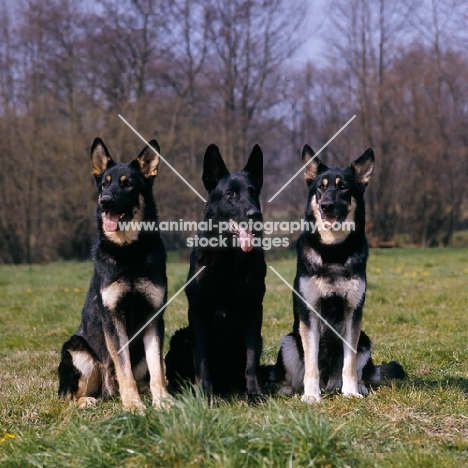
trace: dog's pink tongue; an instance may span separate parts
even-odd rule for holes
[[[334,222],[335,223],[337,219],[337,217],[333,216],[329,216],[327,215],[322,218],[324,226],[327,228],[332,228]]]
[[[252,242],[253,236],[253,234],[249,231],[245,231],[247,230],[240,229],[239,232],[240,246],[243,252],[250,252],[253,248]]]
[[[104,227],[105,231],[110,232],[118,231],[117,230],[118,226],[118,222],[120,218],[121,215],[119,214],[109,212],[105,214],[104,221]]]

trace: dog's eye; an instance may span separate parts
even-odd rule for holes
[[[232,198],[236,195],[235,191],[231,189],[232,190],[227,190],[225,193],[226,197],[228,198]]]
[[[326,189],[326,185],[322,182],[321,182],[318,187],[319,190],[324,190]]]
[[[337,190],[341,190],[343,191],[348,189],[347,185],[341,182],[340,182],[337,187],[339,189]]]
[[[122,186],[125,188],[131,188],[132,186],[131,182],[129,181],[131,180],[126,179],[122,181]]]
[[[110,185],[110,181],[106,179],[102,182],[102,187],[105,188],[106,188]]]

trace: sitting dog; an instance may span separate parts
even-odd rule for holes
[[[375,384],[384,379],[405,377],[404,369],[396,361],[376,367],[372,362],[370,338],[361,330],[362,316],[366,290],[366,266],[368,255],[368,246],[365,234],[365,215],[364,192],[374,168],[374,152],[369,148],[347,168],[328,167],[319,160],[309,146],[305,144],[302,155],[302,159],[308,191],[305,215],[305,219],[319,228],[312,232],[303,232],[297,242],[297,269],[294,285],[297,294],[293,294],[294,323],[292,333],[283,338],[276,365],[275,378],[281,381],[280,393],[289,394],[303,388],[302,401],[309,403],[320,401],[322,389],[326,391],[341,391],[342,395],[358,397],[368,393],[365,384]]]

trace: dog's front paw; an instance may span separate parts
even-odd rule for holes
[[[301,397],[301,401],[308,404],[313,404],[318,403],[321,401],[321,397],[320,394],[314,394],[308,395],[310,394],[305,394]]]
[[[124,409],[125,410],[131,412],[133,412],[138,414],[142,414],[146,411],[146,406],[142,403],[141,399],[139,397],[137,398],[126,398],[126,399],[122,401]]]
[[[77,401],[77,407],[80,408],[91,407],[95,406],[97,402],[96,398],[90,397],[79,397]]]
[[[359,391],[359,389],[358,382],[351,379],[347,380],[343,379],[342,391],[341,392],[343,396],[355,398],[362,398],[363,396]]]
[[[350,398],[363,398],[363,395],[358,392],[352,391],[344,391],[343,389],[342,394],[344,396]]]
[[[167,393],[160,396],[153,397],[153,400],[152,405],[154,409],[159,410],[167,410],[171,408],[174,404],[174,401],[171,396]]]

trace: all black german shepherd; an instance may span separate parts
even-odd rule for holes
[[[374,152],[369,148],[349,166],[344,168],[328,167],[319,160],[309,146],[305,144],[302,155],[308,192],[305,214],[306,219],[317,226],[316,232],[303,232],[297,242],[297,270],[293,288],[303,297],[293,294],[294,322],[292,333],[283,338],[276,366],[276,378],[281,381],[280,393],[288,394],[303,387],[302,401],[309,403],[321,401],[321,391],[340,391],[343,395],[359,397],[368,393],[366,384],[377,383],[383,379],[402,378],[406,375],[401,365],[394,361],[377,367],[372,363],[370,338],[361,330],[362,316],[366,290],[366,266],[368,255],[368,246],[365,234],[365,213],[364,192],[374,168]]]
[[[263,310],[262,305],[265,289],[266,266],[263,249],[252,245],[254,237],[261,237],[261,232],[247,229],[245,223],[262,220],[259,197],[263,182],[263,155],[259,146],[255,145],[244,168],[239,172],[229,173],[217,146],[210,144],[205,153],[202,179],[209,198],[205,210],[204,221],[212,220],[214,229],[201,232],[200,239],[212,240],[212,246],[196,247],[192,250],[188,278],[192,277],[204,266],[203,270],[186,289],[189,306],[188,315],[189,327],[176,332],[172,338],[166,360],[167,377],[171,386],[178,387],[182,378],[197,382],[212,405],[214,393],[224,395],[233,392],[247,392],[248,398],[255,401],[262,392],[259,376],[259,364],[262,345],[261,331]],[[229,231],[221,233],[215,227],[231,221]]]
[[[157,210],[152,191],[153,183],[158,171],[159,156],[147,145],[131,163],[121,165],[114,162],[102,140],[96,137],[91,148],[92,173],[99,193],[96,214],[98,233],[93,245],[94,272],[82,313],[81,323],[76,333],[63,345],[59,369],[59,396],[75,400],[82,406],[94,404],[97,397],[108,398],[114,394],[118,387],[124,408],[128,410],[142,410],[146,407],[142,402],[139,393],[151,391],[153,406],[160,407],[168,396],[165,379],[162,350],[163,346],[164,326],[162,314],[148,324],[141,333],[136,334],[156,313],[165,304],[167,295],[166,258],[164,246],[157,231],[146,232],[135,229],[129,230],[119,229],[119,222],[157,221]],[[148,143],[159,152],[159,146],[155,139]]]

